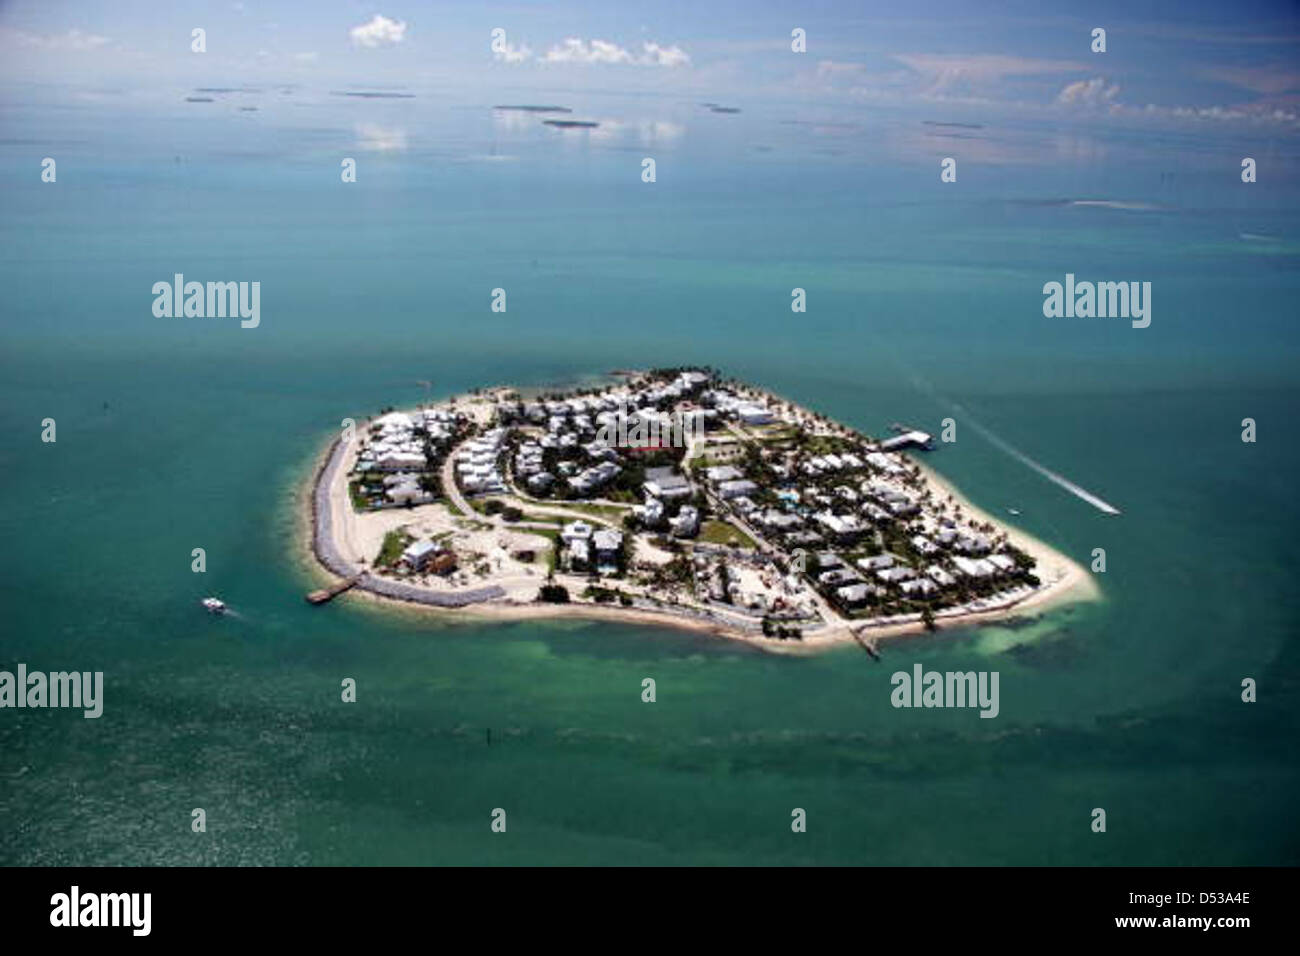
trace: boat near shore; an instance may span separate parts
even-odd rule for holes
[[[206,597],[201,601],[201,605],[210,613],[215,614],[224,614],[227,610],[227,605],[222,601],[215,597]]]

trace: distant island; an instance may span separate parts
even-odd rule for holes
[[[1097,587],[1082,566],[1029,536],[999,525],[911,455],[930,446],[930,435],[896,423],[889,438],[873,439],[761,389],[722,377],[710,368],[677,368],[625,373],[608,384],[528,395],[510,386],[483,390],[406,411],[390,409],[353,426],[324,453],[309,495],[312,553],[334,582],[308,598],[320,604],[345,590],[482,618],[603,617],[701,630],[779,650],[817,649],[855,640],[874,651],[873,639],[998,618],[1048,603],[1095,598]]]
[[[597,122],[593,121],[547,119],[543,121],[544,124],[560,128],[595,128],[601,125]]]
[[[572,109],[566,107],[550,105],[496,105],[492,109],[503,111],[517,111],[537,113],[544,113],[548,112],[561,113],[572,113]]]
[[[971,129],[976,130],[984,128],[983,124],[977,124],[958,122],[948,122],[927,120],[923,120],[922,125],[945,128]]]

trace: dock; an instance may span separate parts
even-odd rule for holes
[[[357,575],[345,580],[337,582],[329,587],[313,591],[306,595],[306,600],[313,605],[323,604],[329,601],[339,594],[355,586],[360,580],[361,576]]]
[[[894,423],[889,427],[897,433],[896,437],[888,439],[880,443],[881,450],[887,452],[913,446],[928,450],[933,450],[933,439],[931,435],[918,429],[912,429],[898,423]]]
[[[870,657],[877,662],[880,662],[881,657],[878,651],[875,639],[866,639],[856,630],[850,628],[850,632],[855,640]]]

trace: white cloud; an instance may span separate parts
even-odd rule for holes
[[[54,51],[69,51],[80,52],[98,49],[112,42],[109,38],[84,32],[76,29],[72,29],[63,34],[53,35],[40,35],[27,33],[20,31],[13,31],[11,35],[19,44],[40,49]]]
[[[897,54],[893,57],[927,80],[928,88],[924,91],[932,95],[952,93],[970,95],[992,88],[1007,78],[1081,71],[1084,67],[1077,62],[1023,57],[998,54]]]
[[[392,127],[385,127],[375,124],[358,124],[355,128],[358,148],[374,151],[401,151],[407,149],[407,135],[404,129]]]
[[[525,45],[521,45],[517,47],[507,42],[503,44],[503,48],[499,50],[494,51],[494,58],[500,62],[511,63],[517,63],[527,61],[532,55],[531,50]]]
[[[671,143],[681,139],[685,132],[685,127],[678,123],[661,120],[641,120],[637,126],[637,134],[641,142],[648,145]]]
[[[1144,111],[1148,115],[1166,115],[1180,119],[1279,124],[1293,127],[1300,126],[1300,115],[1293,110],[1270,106],[1257,106],[1250,104],[1241,106],[1177,107],[1163,107],[1147,104]],[[1139,113],[1136,108],[1122,107],[1125,112]]]
[[[631,63],[631,54],[626,50],[606,41],[595,39],[588,44],[579,38],[566,38],[561,45],[554,46],[545,54],[546,62],[616,63]]]
[[[817,63],[817,77],[827,78],[840,76],[851,77],[860,75],[865,72],[865,64],[859,63],[828,60],[822,60]]]
[[[601,118],[599,128],[590,130],[589,134],[592,139],[608,141],[623,141],[634,140],[642,146],[667,146],[675,143],[682,138],[686,131],[683,125],[670,121],[644,118],[633,121],[608,118]]]
[[[643,42],[641,55],[636,55],[612,42],[593,38],[590,42],[577,38],[566,38],[562,43],[551,47],[544,56],[545,63],[579,63],[676,67],[690,64],[690,56],[677,45],[666,46],[653,42]]]
[[[1257,67],[1222,68],[1209,71],[1209,76],[1256,93],[1268,95],[1277,95],[1300,90],[1300,74],[1293,69],[1273,66]]]
[[[1108,85],[1106,80],[1099,76],[1088,80],[1081,80],[1066,85],[1055,99],[1058,104],[1069,106],[1100,107],[1109,105],[1114,102],[1120,91],[1119,85]]]
[[[359,46],[370,48],[394,45],[403,40],[407,24],[377,14],[371,21],[351,29],[350,34],[353,43]]]
[[[678,46],[665,47],[653,42],[643,43],[644,55],[642,60],[651,64],[670,68],[679,66],[690,65],[690,56]]]

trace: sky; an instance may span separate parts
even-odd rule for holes
[[[1300,132],[1300,5],[1295,2],[1045,2],[769,2],[765,0],[511,3],[324,0],[224,0],[146,3],[133,0],[11,0],[0,4],[0,101],[13,105],[36,92],[52,97],[104,94],[171,103],[196,87],[290,86],[302,90],[401,90],[460,103],[541,101],[568,93],[597,91],[634,97],[694,97],[742,107],[759,103],[900,110],[953,118],[1057,117],[1091,123],[1184,126],[1212,135],[1248,127],[1288,134]],[[1106,30],[1106,52],[1092,51],[1094,28]],[[806,51],[792,51],[792,30],[804,30]],[[192,51],[194,29],[204,30],[205,52]]]

